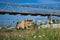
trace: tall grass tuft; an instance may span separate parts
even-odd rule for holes
[[[6,29],[2,31],[1,29],[0,32],[0,40],[60,40],[60,29],[58,28],[53,28],[55,29],[51,28],[53,29],[47,28],[42,28],[38,29],[38,28],[33,29],[35,28],[31,28],[29,29],[21,30],[11,29],[6,31]]]

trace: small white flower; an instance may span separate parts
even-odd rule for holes
[[[32,37],[35,38],[36,38],[36,36]]]
[[[21,35],[18,36],[21,37]]]
[[[42,37],[40,34],[38,37]]]
[[[40,26],[37,28],[40,29]]]
[[[44,34],[43,36],[45,36]]]

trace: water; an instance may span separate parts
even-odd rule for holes
[[[60,0],[17,0],[19,1],[15,0],[0,0],[0,2],[9,2],[14,3],[14,2],[18,3],[29,4],[37,5],[44,6],[49,6],[60,7]],[[32,18],[34,19],[39,18],[43,18],[40,16],[35,16],[37,17],[33,16],[27,16],[17,15],[13,16],[15,15],[11,15],[5,14],[7,15],[0,15],[0,25],[9,26],[9,25],[13,26],[11,27],[16,26],[16,22],[20,20],[22,20],[26,18]],[[0,5],[0,9],[7,6],[4,5]],[[60,17],[53,17],[56,19],[60,19]],[[48,18],[44,17],[44,21],[45,20]],[[14,10],[16,7],[13,7]],[[30,9],[32,9],[31,7]],[[11,8],[10,7],[10,9],[11,9]],[[18,9],[18,11],[19,11],[19,10]]]

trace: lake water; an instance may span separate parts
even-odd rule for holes
[[[1,25],[6,26],[10,26],[11,24],[12,27],[16,26],[16,22],[22,20],[24,20],[26,18],[33,18],[35,21],[36,18],[40,18],[42,20],[43,19],[44,20],[48,20],[47,17],[37,16],[33,16],[27,15],[29,16],[23,16],[19,14],[17,15],[12,15],[7,14],[3,15],[0,15],[0,27]],[[60,7],[60,0],[17,0],[19,1],[15,0],[0,0],[0,2],[9,2],[14,3],[14,2],[18,3],[29,4],[37,5],[44,6],[51,6],[56,7]],[[1,5],[0,3],[0,9],[7,6],[4,5]],[[52,17],[55,19],[59,19],[60,21],[60,17]],[[33,9],[32,7],[31,9]],[[14,8],[14,7],[13,6],[13,8]],[[15,6],[15,8],[16,8],[16,7]],[[35,9],[34,8],[34,10],[35,10]],[[51,11],[51,10],[50,9],[50,11]],[[59,11],[60,11],[60,10],[59,9]]]

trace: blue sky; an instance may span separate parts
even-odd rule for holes
[[[12,2],[23,3],[41,3],[39,2],[43,3],[47,3],[45,2],[49,3],[53,3],[51,2],[56,3],[60,1],[60,0],[0,0],[0,1],[7,2]]]
[[[18,15],[8,15],[8,14],[5,14],[5,15],[0,15],[0,25],[2,25],[2,24],[5,26],[7,25],[7,26],[11,24],[12,26],[15,26],[17,21],[25,19],[25,18],[33,18],[33,19],[40,18],[41,20],[44,20],[45,19],[45,20],[48,20],[47,17],[42,17],[42,16],[30,16],[29,14],[28,16],[23,16],[18,14]],[[0,0],[0,2],[10,2],[10,3],[23,3],[23,4],[33,4],[33,5],[41,5],[41,6],[54,6],[54,7],[60,7],[60,0]],[[58,18],[58,17],[53,17],[54,19],[59,19],[60,17]],[[2,8],[2,6],[0,5],[0,8]],[[34,8],[31,8],[29,10]],[[15,21],[15,23],[12,22]],[[5,6],[3,6],[4,8]],[[15,9],[15,8],[12,8]],[[35,10],[35,9],[34,9]],[[60,10],[59,10],[60,11]],[[8,24],[8,25],[7,24]]]

